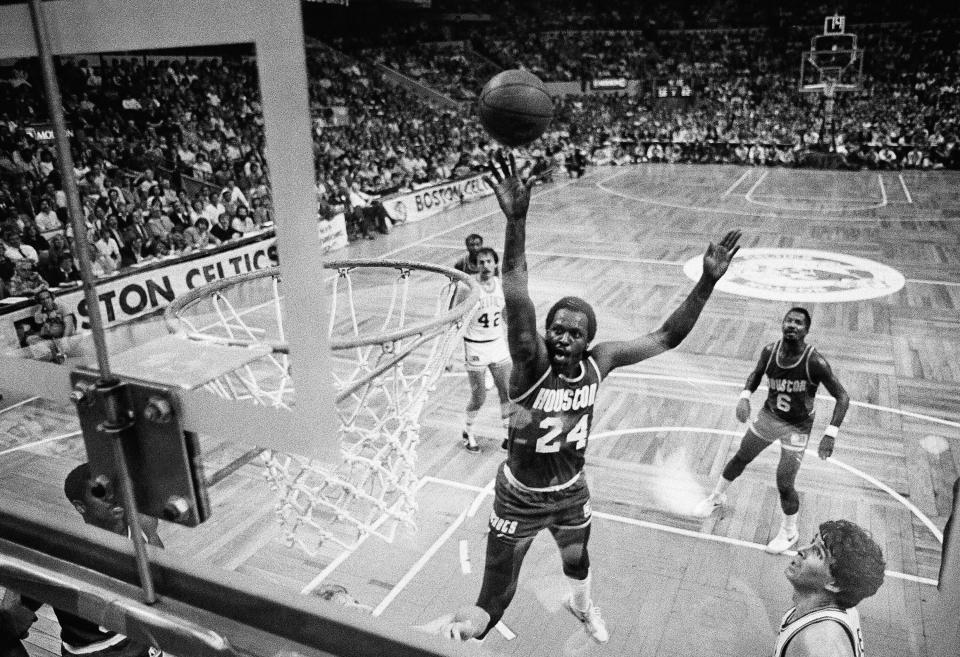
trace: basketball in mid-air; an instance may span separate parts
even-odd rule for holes
[[[478,111],[481,123],[491,137],[504,146],[515,147],[530,143],[543,134],[553,117],[553,102],[542,81],[528,70],[512,69],[501,72],[489,80],[482,90],[479,98]]]

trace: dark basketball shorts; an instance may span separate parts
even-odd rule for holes
[[[781,442],[782,449],[802,453],[807,447],[814,420],[812,415],[805,420],[797,424],[785,421],[762,406],[757,416],[748,427],[760,438],[772,444],[778,440]]]
[[[510,538],[531,538],[545,528],[573,529],[585,527],[590,524],[591,514],[589,489],[583,472],[569,487],[553,491],[535,491],[518,487],[509,481],[502,464],[497,472],[493,510],[489,523],[490,531],[499,537]]]

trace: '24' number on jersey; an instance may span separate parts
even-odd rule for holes
[[[583,449],[586,445],[589,432],[589,415],[583,415],[574,427],[563,437],[559,436],[563,430],[563,417],[548,417],[541,421],[540,427],[549,431],[538,439],[536,446],[536,453],[550,453],[559,452],[564,443],[576,442],[576,449]]]

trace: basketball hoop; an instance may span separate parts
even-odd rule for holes
[[[334,270],[328,331],[333,356],[341,461],[333,464],[268,449],[261,452],[268,480],[278,496],[277,512],[288,545],[296,545],[312,556],[328,540],[349,549],[369,533],[391,542],[400,525],[415,527],[416,451],[420,433],[419,418],[428,396],[461,336],[464,317],[479,300],[479,288],[473,278],[456,270],[429,264],[397,261],[355,260],[325,263],[325,269]],[[176,299],[164,312],[168,330],[184,339],[212,342],[240,349],[264,344],[272,349],[267,356],[207,382],[203,387],[220,397],[287,409],[296,402],[283,326],[283,297],[279,269],[273,268],[218,281]],[[425,304],[410,303],[411,290],[434,287]],[[467,285],[469,293],[457,303],[455,297],[457,284]]]

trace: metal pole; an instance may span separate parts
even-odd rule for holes
[[[117,470],[116,474],[127,521],[129,527],[145,602],[151,604],[157,600],[149,568],[149,563],[132,485],[132,480],[123,450],[124,431],[132,425],[126,407],[120,408],[115,395],[122,394],[121,385],[111,374],[102,320],[92,272],[85,220],[76,183],[71,149],[66,129],[61,97],[40,0],[31,0],[29,5],[41,65],[48,108],[53,126],[59,158],[60,171],[74,234],[74,239],[87,309],[87,313],[94,342],[100,377],[98,387],[105,391],[106,426],[115,432],[111,443]]]
[[[82,279],[84,295],[90,327],[93,337],[99,369],[102,379],[112,380],[98,299],[94,284],[85,223],[74,172],[74,165],[63,112],[61,97],[50,50],[48,33],[43,14],[40,0],[30,0],[30,7],[36,41],[40,59],[48,108],[53,126],[58,154],[59,167],[74,235],[76,254]]]

